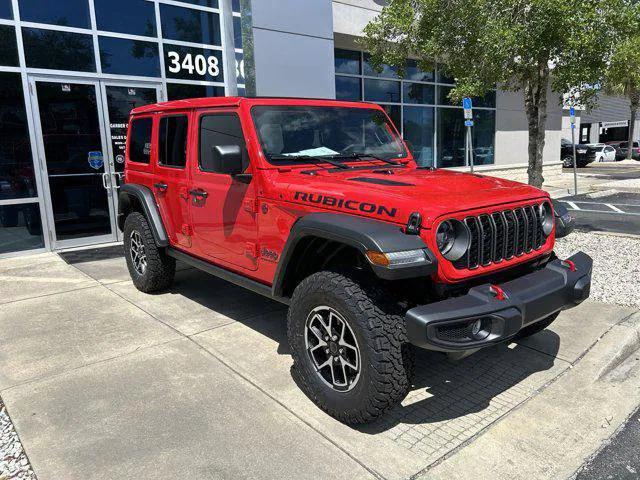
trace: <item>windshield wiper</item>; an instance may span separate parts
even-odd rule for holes
[[[351,167],[330,157],[326,156],[295,155],[269,155],[269,160],[309,160],[313,161],[316,165],[320,163],[327,163],[332,165],[341,169],[350,169]]]
[[[392,160],[379,157],[371,154],[361,153],[356,152],[356,153],[347,154],[339,155],[339,157],[343,158],[347,158],[362,159],[369,158],[386,163],[391,165],[400,166],[404,166],[403,163]]]

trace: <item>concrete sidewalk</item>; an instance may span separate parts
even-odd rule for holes
[[[437,354],[420,350],[414,389],[402,403],[377,423],[356,429],[342,425],[320,411],[300,392],[291,376],[283,306],[192,269],[181,268],[171,291],[155,295],[143,295],[131,285],[122,257],[86,255],[68,255],[69,265],[54,253],[0,261],[0,392],[38,479],[197,478],[407,478],[415,476],[461,478],[479,475],[477,458],[488,458],[487,477],[559,478],[575,470],[637,405],[639,382],[634,339],[639,327],[631,309],[591,301],[561,315],[551,328],[519,344],[490,348],[454,364]]]

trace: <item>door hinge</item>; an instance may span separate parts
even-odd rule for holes
[[[183,224],[181,230],[182,234],[186,236],[192,236],[193,234],[193,230],[191,225],[187,224]]]
[[[250,242],[246,242],[245,245],[245,251],[246,255],[251,257],[253,258],[257,258],[258,256],[258,246],[256,243]]]

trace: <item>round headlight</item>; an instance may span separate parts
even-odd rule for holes
[[[548,202],[544,202],[539,206],[540,220],[540,225],[542,229],[545,236],[549,236],[553,230],[554,224],[554,218],[551,206]]]
[[[436,232],[436,240],[437,246],[441,254],[447,259],[451,261],[456,261],[463,257],[466,253],[469,247],[470,241],[470,235],[468,230],[464,224],[458,220],[452,219],[441,222]]]

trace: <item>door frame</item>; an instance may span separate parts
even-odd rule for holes
[[[49,243],[49,249],[56,250],[117,242],[122,241],[122,235],[117,225],[117,191],[119,187],[117,182],[110,136],[111,132],[109,121],[106,91],[106,86],[116,86],[138,88],[155,88],[158,96],[158,101],[162,100],[162,81],[136,81],[105,79],[91,77],[38,74],[29,74],[27,80],[30,93],[30,106],[34,128],[36,153],[36,165],[41,181],[44,210],[41,215],[44,219],[43,226],[43,232]],[[104,163],[102,175],[108,201],[111,230],[110,234],[62,240],[56,239],[55,225],[48,172],[47,168],[36,84],[37,82],[60,83],[93,85],[95,89],[99,125]]]
[[[108,135],[107,141],[106,160],[109,164],[109,176],[113,199],[111,203],[112,210],[111,215],[113,219],[117,219],[118,207],[118,197],[117,193],[123,178],[115,171],[115,156],[113,150],[111,139],[111,122],[109,116],[108,103],[106,91],[106,87],[122,87],[156,89],[156,94],[157,102],[163,101],[162,81],[151,81],[147,82],[141,81],[131,81],[123,80],[105,79],[99,81],[100,94],[103,113],[104,111],[104,128]],[[115,235],[118,242],[123,241],[123,234],[117,226],[116,220]]]

